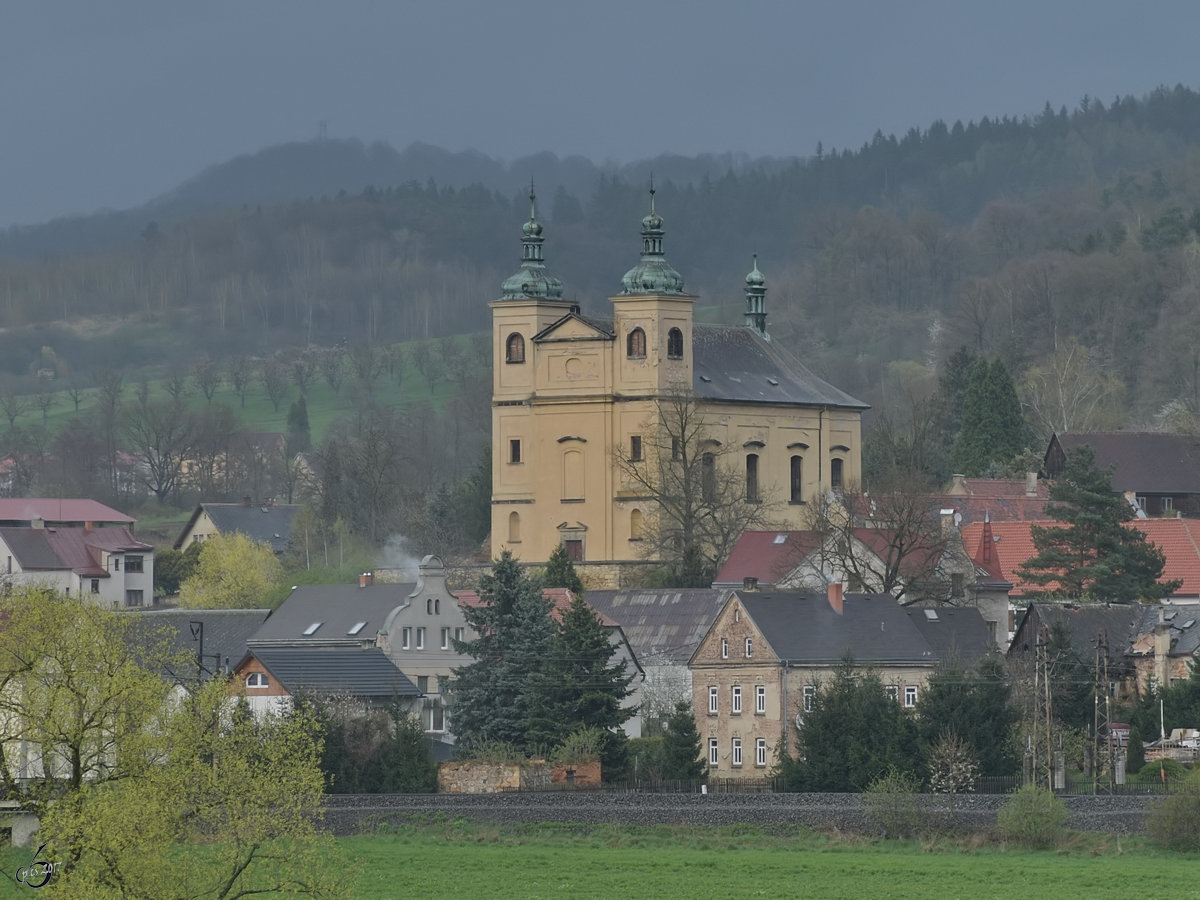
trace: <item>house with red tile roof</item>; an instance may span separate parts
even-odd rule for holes
[[[66,594],[87,598],[108,608],[134,608],[153,605],[153,547],[134,538],[126,526],[76,527],[44,524],[39,518],[31,527],[0,526],[0,574],[14,583],[42,584]]]
[[[1181,580],[1182,586],[1172,595],[1173,599],[1200,598],[1200,521],[1181,518],[1137,519],[1127,525],[1141,531],[1164,552],[1166,564],[1160,581]],[[987,522],[993,536],[993,549],[999,574],[1013,585],[1012,598],[1027,598],[1043,588],[1022,579],[1018,570],[1021,564],[1037,555],[1032,536],[1030,522]],[[986,523],[976,523],[963,528],[963,540],[968,547],[979,547]]]
[[[956,474],[948,491],[934,498],[941,508],[953,510],[959,526],[983,521],[987,517],[993,522],[1008,521],[1049,521],[1051,516],[1045,511],[1049,498],[1049,483],[1034,473],[1028,473],[1024,479],[1002,479],[970,478]]]

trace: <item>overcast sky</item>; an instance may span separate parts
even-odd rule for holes
[[[774,2],[699,0],[204,0],[4,0],[0,5],[0,225],[37,222],[59,215],[140,204],[217,162],[273,144],[314,137],[323,121],[329,137],[387,141],[399,149],[417,141],[509,159],[543,150],[625,162],[657,154],[739,151],[755,155],[808,155],[820,140],[827,147],[859,146],[878,129],[899,134],[935,121],[1037,113],[1047,101],[1073,109],[1085,93],[1108,103],[1115,94],[1141,95],[1161,84],[1200,87],[1196,49],[1200,12],[1197,0],[1056,2],[1052,0],[842,0]]]

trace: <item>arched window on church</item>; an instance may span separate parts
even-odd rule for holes
[[[838,458],[832,458],[830,468],[830,484],[832,489],[839,490],[843,488],[843,460]]]
[[[759,475],[758,471],[759,455],[751,453],[746,456],[746,479],[745,483],[746,495],[746,501],[753,503],[760,501],[759,490]]]
[[[508,520],[508,542],[513,543],[520,542],[521,538],[520,518],[518,512],[514,511],[510,513]]]
[[[525,363],[525,344],[523,336],[519,333],[513,333],[507,338],[506,345],[506,363]]]
[[[627,357],[633,359],[644,359],[646,355],[646,339],[645,332],[640,328],[635,328],[628,334],[627,341]]]
[[[671,328],[668,334],[668,359],[683,359],[683,336],[682,331],[678,328]]]
[[[707,502],[711,502],[715,495],[715,480],[716,476],[715,469],[715,455],[710,452],[705,452],[702,457],[702,477],[701,488],[702,498]]]
[[[640,509],[634,509],[630,515],[630,540],[638,541],[642,540],[643,524],[643,515]]]

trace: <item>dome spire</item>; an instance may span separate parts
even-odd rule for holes
[[[542,255],[543,227],[537,220],[536,209],[536,194],[533,179],[531,178],[529,195],[530,203],[530,218],[522,227],[522,259],[520,271],[504,281],[502,287],[502,300],[528,299],[561,299],[563,290],[562,282],[546,271]]]
[[[642,219],[642,252],[639,264],[627,272],[622,279],[623,294],[683,294],[683,277],[666,261],[663,251],[663,219],[655,211],[655,190],[651,173],[649,193],[650,197],[650,213]]]
[[[766,293],[765,278],[758,268],[757,263],[757,252],[753,256],[754,262],[752,271],[745,278],[746,285],[745,289],[746,301],[745,325],[766,340],[770,339],[766,331],[766,320],[765,297]]]

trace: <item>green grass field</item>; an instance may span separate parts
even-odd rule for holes
[[[582,826],[567,825],[501,826],[458,820],[435,821],[337,841],[343,858],[330,864],[348,868],[356,898],[530,898],[573,897],[619,898],[788,897],[837,898],[1127,898],[1131,896],[1200,897],[1194,874],[1200,866],[1200,857],[1159,852],[1140,839],[1091,834],[1072,834],[1060,850],[1033,852],[994,846],[968,837],[917,842],[890,842],[797,829],[765,831],[756,827]],[[28,862],[29,851],[7,848],[0,855],[0,896],[27,896],[29,889],[10,880],[17,867]]]
[[[886,842],[805,831],[770,833],[751,827],[726,828],[563,826],[504,827],[458,822],[400,828],[396,833],[347,838],[340,843],[360,874],[356,895],[363,898],[420,897],[722,897],[737,896],[970,898],[1127,897],[1133,892],[1148,896],[1199,897],[1200,889],[1193,876],[1200,858],[1162,853],[1147,846],[1143,840],[1094,835],[1073,836],[1060,851],[1033,852],[960,842]]]

